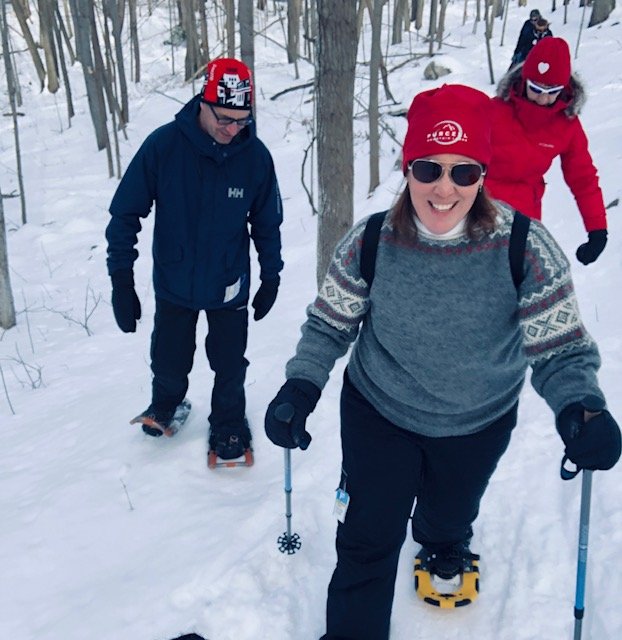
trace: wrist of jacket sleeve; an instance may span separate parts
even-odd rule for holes
[[[603,251],[607,243],[607,238],[608,234],[607,229],[600,229],[598,230],[593,230],[588,232],[588,241],[577,248],[576,255],[578,260],[585,265],[592,263],[598,258]]]
[[[135,287],[133,270],[129,269],[121,269],[114,272],[111,276],[112,286],[115,287]]]
[[[622,442],[619,426],[609,411],[603,410],[586,421],[584,412],[586,408],[582,402],[575,402],[564,408],[557,417],[556,422],[557,429],[566,447],[565,452],[567,457],[581,469],[602,470],[607,470],[613,467],[619,459],[621,454]]]

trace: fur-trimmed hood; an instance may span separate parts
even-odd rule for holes
[[[568,103],[563,112],[570,118],[578,116],[587,99],[584,87],[577,75],[573,73],[570,78],[569,87],[565,88],[559,98]],[[523,82],[522,75],[522,71],[523,63],[517,65],[507,72],[499,82],[497,86],[496,95],[504,101],[509,101],[512,97],[512,88],[516,89],[514,93],[515,97],[521,95]]]

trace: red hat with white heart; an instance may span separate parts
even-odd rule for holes
[[[551,87],[556,86],[566,86],[570,80],[571,72],[571,60],[569,46],[564,39],[556,37],[544,37],[529,52],[522,68],[522,78],[533,82],[537,84]]]

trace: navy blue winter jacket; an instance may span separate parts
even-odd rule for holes
[[[140,217],[145,219],[156,202],[153,240],[153,277],[155,294],[175,304],[195,309],[214,309],[245,304],[249,295],[250,271],[249,241],[251,236],[257,251],[262,280],[275,278],[283,267],[279,226],[282,221],[282,206],[272,159],[268,150],[256,136],[254,124],[247,127],[228,145],[219,144],[198,126],[199,96],[195,96],[175,117],[175,121],[158,128],[148,136],[128,166],[110,205],[111,219],[105,232],[108,243],[108,270],[110,275],[121,269],[131,269],[139,253],[135,248],[141,225]]]

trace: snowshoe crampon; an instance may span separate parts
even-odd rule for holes
[[[155,437],[159,437],[163,435],[167,437],[171,437],[175,435],[187,420],[191,410],[191,404],[188,399],[184,399],[176,408],[172,414],[166,415],[159,415],[150,407],[141,414],[132,419],[129,424],[136,424],[140,423],[145,434]]]
[[[246,418],[243,425],[218,425],[210,429],[208,448],[208,467],[212,469],[223,467],[231,468],[236,467],[251,467],[254,463],[254,457],[251,442],[251,434]]]
[[[458,558],[455,575],[452,576],[444,571],[437,572],[437,567],[435,566],[436,554],[428,552],[423,548],[416,556],[414,566],[414,579],[416,595],[425,602],[433,606],[446,609],[462,607],[473,603],[479,594],[479,555],[464,551]]]

